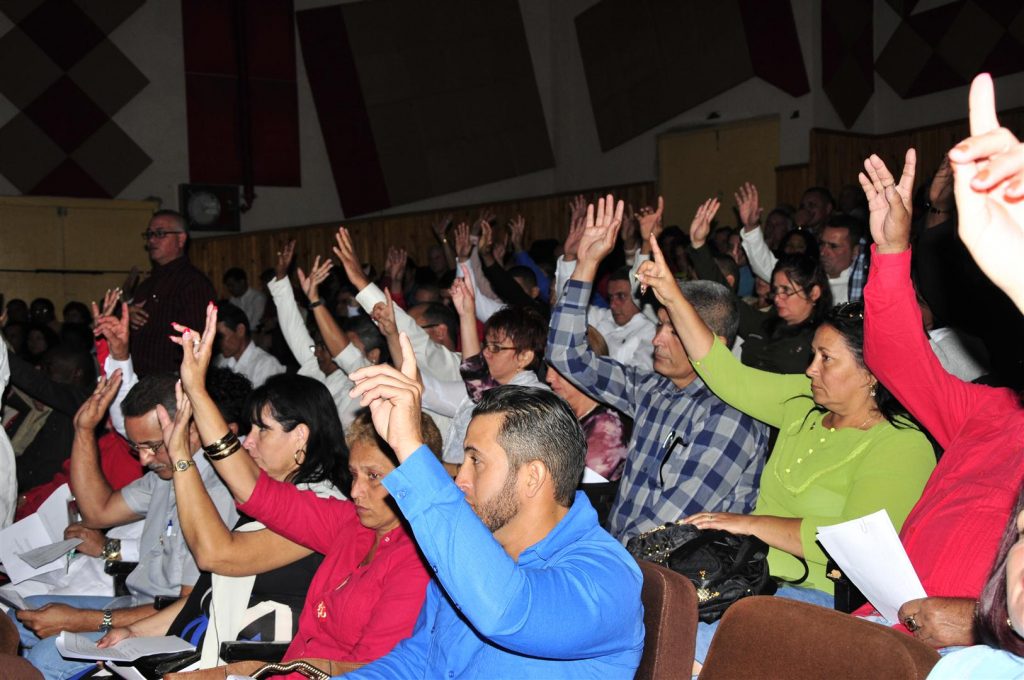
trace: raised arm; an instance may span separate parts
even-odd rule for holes
[[[640,246],[642,254],[650,254],[650,240],[653,235],[655,239],[659,237],[663,228],[662,220],[664,209],[664,201],[663,197],[659,195],[656,209],[647,206],[641,209],[638,215],[640,234]]]
[[[188,398],[203,445],[208,446],[230,441],[232,434],[221,413],[206,389],[205,380],[212,354],[216,333],[217,307],[211,303],[207,307],[205,328],[201,335],[196,330],[175,324],[174,328],[182,334],[170,339],[184,348],[180,373],[182,386]],[[229,455],[219,459],[210,459],[218,473],[238,502],[245,502],[250,496],[259,476],[259,469],[248,455]]]
[[[467,358],[481,354],[481,345],[477,329],[475,299],[475,292],[471,276],[468,271],[468,266],[464,263],[460,265],[464,269],[465,277],[454,279],[451,291],[452,298],[460,323],[460,336],[462,347],[462,357]]]
[[[380,331],[385,338],[392,361],[400,368],[398,364],[401,360],[401,348],[398,340],[399,334],[395,312],[395,305],[388,288],[385,288],[384,292],[386,300],[375,305],[370,315],[372,319],[377,325]]]
[[[326,377],[320,368],[313,349],[313,341],[302,318],[288,275],[289,270],[293,261],[296,242],[293,238],[278,253],[275,269],[275,279],[268,284],[268,289],[273,297],[277,311],[279,327],[292,354],[300,364],[299,373],[324,381]],[[318,266],[317,258],[308,278],[299,270],[298,274],[300,283],[312,304],[314,300],[319,301],[318,285],[329,272],[331,265],[330,259]],[[315,284],[310,280],[315,278]]]
[[[958,144],[949,153],[955,175],[954,187],[959,218],[960,237],[982,270],[1024,311],[1024,269],[1020,266],[1024,258],[1024,146],[1008,129],[1000,126],[996,115],[993,83],[990,74],[980,74],[972,83],[969,100],[971,137]]]
[[[141,518],[126,504],[119,491],[114,491],[102,472],[95,432],[96,427],[102,420],[118,392],[121,381],[121,371],[114,371],[110,376],[100,379],[94,392],[81,406],[75,416],[74,423],[75,433],[71,451],[70,480],[85,525],[92,528],[105,528],[127,523]]]

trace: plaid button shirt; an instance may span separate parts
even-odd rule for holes
[[[588,395],[634,418],[635,424],[616,500],[609,517],[609,531],[623,542],[633,535],[703,510],[749,513],[754,507],[768,443],[768,427],[719,400],[698,377],[682,390],[664,376],[625,365],[591,352],[586,339],[586,311],[592,285],[570,279],[551,319],[546,355],[547,361]]]

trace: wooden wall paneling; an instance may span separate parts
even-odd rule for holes
[[[810,167],[808,163],[775,167],[776,183],[776,198],[774,205],[788,204],[794,208],[798,207],[802,194],[810,184],[809,179]],[[766,213],[774,207],[764,203]]]
[[[490,207],[496,214],[500,232],[508,220],[521,213],[527,221],[525,243],[544,238],[564,239],[568,226],[567,202],[577,193],[584,193],[590,200],[609,192],[639,208],[656,202],[656,195],[653,183],[640,183],[555,195],[529,198],[492,204],[469,206],[417,213],[343,221],[352,235],[354,246],[364,262],[372,264],[379,273],[382,269],[389,246],[399,246],[405,248],[418,265],[426,265],[428,250],[435,242],[430,226],[431,222],[448,213],[453,215],[453,225],[463,221],[471,222],[477,219],[481,207]],[[274,266],[277,252],[290,239],[296,239],[296,264],[306,271],[316,255],[333,257],[332,248],[338,223],[331,223],[195,239],[191,242],[190,255],[192,262],[208,275],[221,296],[227,294],[221,282],[224,271],[233,266],[242,267],[247,273],[252,286],[263,270]]]

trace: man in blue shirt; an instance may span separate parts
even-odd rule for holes
[[[598,526],[596,514],[584,494],[575,491],[584,467],[586,442],[574,413],[562,399],[548,390],[514,385],[499,386],[485,393],[476,408],[465,439],[466,458],[454,483],[423,441],[419,428],[421,386],[409,338],[402,334],[402,370],[380,365],[353,372],[354,395],[370,408],[376,428],[396,453],[402,464],[382,480],[411,526],[422,552],[437,578],[431,582],[413,636],[399,643],[390,654],[345,677],[358,678],[632,678],[640,661],[645,636],[640,598],[642,576],[636,563],[613,538]]]

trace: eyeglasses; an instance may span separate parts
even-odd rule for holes
[[[441,325],[440,323],[430,323],[421,325],[420,326],[421,329],[428,330],[437,327]]]
[[[772,287],[769,293],[769,297],[779,297],[785,299],[804,291],[804,289],[795,288],[787,286],[775,286],[777,287]]]
[[[137,444],[133,442],[129,442],[129,447],[137,453],[141,453],[146,451],[153,455],[157,455],[166,444],[162,441],[156,442],[145,442]]]
[[[507,350],[514,350],[518,348],[511,346],[503,346],[493,342],[488,342],[483,344],[483,349],[493,354],[499,353],[499,352]]]
[[[143,240],[147,241],[151,239],[161,240],[167,236],[173,234],[180,234],[185,232],[178,230],[167,231],[162,229],[157,229],[155,230],[148,230],[141,233]]]

